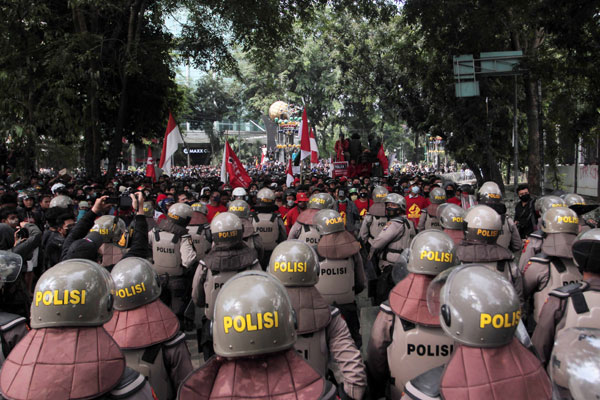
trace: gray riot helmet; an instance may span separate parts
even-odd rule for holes
[[[314,193],[310,198],[308,204],[308,209],[333,209],[335,206],[335,202],[333,198],[330,194],[326,193]]]
[[[154,210],[155,212],[152,202],[148,201],[144,201],[143,206],[144,216],[150,218],[154,217]]]
[[[558,196],[551,195],[547,195],[542,197],[536,201],[535,206],[535,210],[539,212],[540,215],[543,215],[548,209],[553,208],[562,207],[566,207],[565,201]]]
[[[445,229],[454,230],[463,230],[465,211],[463,208],[455,204],[447,203],[443,210],[438,214],[441,226]]]
[[[187,204],[183,203],[174,203],[168,210],[167,217],[176,224],[183,227],[187,226],[192,216],[193,211],[191,207]]]
[[[275,200],[275,194],[271,189],[267,188],[262,188],[264,189],[259,190],[257,194],[257,200],[260,204],[264,206],[269,205],[273,205]]]
[[[564,207],[557,207],[555,208],[550,208],[542,214],[541,223],[541,228],[544,233],[568,233],[576,235],[579,231],[579,218],[574,210]]]
[[[464,226],[466,225],[465,239],[476,241],[481,243],[492,244],[496,243],[502,228],[502,221],[500,215],[490,207],[483,205],[477,205],[469,209],[464,216]]]
[[[483,265],[477,264],[466,264],[446,270],[437,276],[428,287],[427,296],[428,309],[432,315],[439,315],[442,329],[451,337],[459,343],[473,347],[498,347],[506,345],[512,341],[521,317],[519,298],[512,284],[500,274]]]
[[[446,202],[446,194],[445,190],[439,187],[435,187],[430,191],[429,196],[430,202],[433,204],[442,204]]]
[[[416,274],[435,275],[457,264],[456,259],[454,242],[448,235],[441,231],[437,230],[426,230],[416,235],[413,239],[410,246],[410,253],[407,267],[408,271]]]
[[[218,243],[229,243],[234,244],[242,241],[243,233],[243,225],[241,219],[234,214],[229,212],[225,212],[219,214],[214,217],[210,225],[210,228],[213,242]]]
[[[123,235],[127,229],[125,222],[121,219],[115,216],[104,215],[98,218],[94,222],[94,224],[90,230],[90,232],[97,232],[101,236],[104,243],[118,243]]]
[[[374,203],[381,203],[385,202],[386,196],[387,196],[389,192],[388,191],[385,187],[381,186],[376,186],[373,190],[372,194],[372,198]]]
[[[319,266],[318,257],[315,250],[311,246],[304,242],[299,240],[286,240],[275,247],[269,261],[268,272],[277,278],[286,286],[313,286],[317,284],[319,277]]]
[[[248,219],[250,216],[250,207],[246,201],[242,200],[235,200],[229,203],[228,212],[235,214],[237,216],[242,219]]]
[[[51,208],[56,207],[60,208],[67,209],[73,205],[73,203],[70,197],[63,195],[59,195],[51,199],[49,206]]]
[[[345,230],[345,226],[343,218],[340,213],[334,210],[327,209],[318,211],[313,218],[313,222],[316,227],[318,231],[321,235],[326,235],[338,232],[341,232]]]
[[[448,206],[454,203],[446,203],[448,202],[440,204],[439,204],[436,210],[436,215],[433,215],[433,216],[438,218],[438,220],[440,216],[442,211]]]
[[[2,288],[5,283],[11,283],[17,280],[23,265],[23,261],[22,257],[18,254],[8,251],[0,250],[0,288]]]
[[[390,193],[384,198],[384,202],[387,203],[397,204],[403,213],[406,209],[406,201],[404,197],[396,193]]]
[[[111,319],[113,312],[113,298],[110,274],[102,267],[92,261],[81,259],[71,259],[57,264],[42,275],[37,282],[31,309],[31,327],[36,329],[41,328],[97,326],[101,326]]]
[[[556,385],[569,390],[572,398],[576,400],[585,400],[597,398],[600,391],[600,382],[598,378],[600,374],[600,329],[576,327],[560,330],[555,340],[551,358],[548,367],[551,379]]]
[[[592,211],[598,208],[598,204],[588,204],[583,197],[578,194],[570,193],[564,196],[564,201],[566,206],[573,210],[580,216]]]
[[[123,259],[116,264],[111,271],[111,275],[115,285],[115,294],[114,309],[120,311],[124,311],[137,308],[143,305],[150,303],[158,298],[161,293],[161,289],[158,283],[158,277],[150,262],[145,259],[137,257],[131,257]]]
[[[191,207],[193,212],[197,212],[201,214],[207,215],[208,213],[208,209],[205,203],[196,202],[191,205]]]
[[[296,343],[295,318],[293,309],[285,287],[274,277],[262,271],[246,271],[237,274],[226,282],[219,292],[215,303],[212,329],[214,341],[214,350],[217,355],[230,358],[243,357],[266,354],[286,350],[292,347]]]
[[[502,200],[502,193],[497,183],[492,181],[486,181],[481,187],[478,192],[478,201],[483,204],[490,203],[500,203]]]
[[[574,261],[582,272],[600,273],[600,263],[597,261],[600,260],[600,229],[596,228],[587,231],[580,234],[573,243],[572,247],[573,257]]]

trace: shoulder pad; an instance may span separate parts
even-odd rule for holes
[[[185,340],[186,336],[185,333],[180,331],[178,334],[177,334],[171,339],[163,343],[164,346],[167,347],[171,347],[176,345],[181,342]]]
[[[331,311],[331,316],[334,317],[341,314],[341,311],[336,307],[332,306],[330,307]]]
[[[380,304],[380,311],[390,314],[394,314],[394,312],[392,310],[388,300],[387,300]]]
[[[565,298],[569,297],[574,293],[579,292],[586,287],[580,282],[575,282],[577,283],[573,283],[554,289],[548,294],[559,298]]]
[[[9,330],[15,326],[22,323],[26,323],[26,319],[18,315],[5,312],[0,312],[0,331],[4,332]]]
[[[529,235],[531,237],[539,239],[543,239],[544,238],[544,234],[543,231],[539,230],[534,232]]]
[[[146,381],[143,375],[136,371],[128,367],[126,367],[121,379],[117,385],[110,393],[110,399],[125,399],[130,397],[141,389],[145,385]]]
[[[409,397],[415,399],[420,399],[424,398],[431,399],[440,399],[440,385],[442,376],[444,371],[445,365],[443,365],[432,369],[414,378],[407,383],[405,390]]]

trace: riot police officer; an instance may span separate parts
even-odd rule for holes
[[[571,209],[576,212],[579,218],[580,232],[583,232],[597,227],[595,221],[589,219],[585,220],[584,215],[599,207],[597,204],[588,204],[584,198],[580,195],[575,193],[569,193],[564,196],[564,201],[567,207]]]
[[[237,200],[241,200],[248,201],[248,197],[247,192],[243,187],[236,187],[232,192],[232,199],[233,201]]]
[[[156,274],[150,262],[142,258],[132,257],[121,260],[116,264],[111,273],[115,285],[114,294],[114,305],[115,311],[111,319],[104,327],[117,343],[123,352],[128,366],[145,376],[148,380],[159,400],[175,399],[176,391],[182,381],[192,370],[191,357],[185,342],[185,334],[181,331],[177,317],[159,298],[161,291]]]
[[[404,399],[458,398],[475,398],[479,399],[508,398],[516,400],[552,398],[552,389],[550,381],[542,365],[533,353],[519,342],[515,335],[521,316],[518,296],[510,282],[486,266],[477,264],[460,266],[442,273],[432,282],[428,291],[428,308],[438,313],[441,326],[445,333],[456,342],[454,350],[446,365],[433,368],[406,383]]]
[[[575,212],[565,207],[549,208],[542,216],[541,225],[545,235],[541,247],[541,251],[529,259],[523,270],[523,279],[524,295],[526,299],[533,299],[533,317],[536,322],[550,291],[562,286],[581,281],[582,275],[573,261],[571,248],[579,229],[579,221]]]
[[[104,215],[95,220],[90,232],[97,232],[102,238],[103,243],[100,247],[99,252],[102,256],[101,265],[108,268],[113,266],[122,259],[126,248],[126,241],[124,237],[127,230],[127,226],[123,220],[115,216]]]
[[[287,234],[283,220],[278,211],[279,208],[275,205],[275,194],[271,189],[263,188],[257,192],[257,202],[254,208],[255,210],[252,222],[255,230],[260,236],[262,240],[264,251],[264,256],[260,261],[263,266],[268,265],[273,249],[280,243],[286,240]]]
[[[231,213],[235,215],[241,220],[243,227],[243,241],[251,248],[256,250],[259,260],[264,259],[264,248],[261,236],[255,231],[252,220],[249,204],[243,200],[235,200],[229,203],[228,210]],[[265,270],[267,266],[261,264]]]
[[[380,305],[380,309],[372,328],[367,351],[367,364],[372,394],[376,399],[382,397],[389,380],[391,384],[388,398],[400,399],[405,383],[416,376],[447,361],[452,351],[454,341],[445,335],[441,328],[437,315],[432,315],[427,308],[427,287],[437,274],[457,264],[455,253],[455,245],[451,238],[442,232],[434,230],[420,232],[411,242],[410,253],[407,266],[408,275],[391,290],[389,299]]]
[[[19,315],[6,312],[0,311],[0,369],[1,369],[5,359],[20,340],[26,335],[28,331],[25,318]],[[5,284],[15,282],[19,276],[23,265],[23,260],[20,255],[4,250],[0,250],[0,291]]]
[[[336,210],[320,210],[314,217],[315,226],[321,235],[317,250],[320,262],[319,270],[320,278],[315,286],[328,304],[338,307],[347,323],[353,338],[360,349],[362,342],[362,338],[360,334],[360,325],[357,305],[355,299],[355,295],[363,291],[366,286],[366,277],[362,258],[360,254],[360,244],[351,233],[345,230],[343,218]]]
[[[372,195],[373,199],[373,203],[369,208],[368,213],[364,216],[359,233],[359,237],[363,245],[367,247],[369,251],[373,241],[376,238],[386,225],[389,220],[386,211],[385,199],[388,194],[388,190],[384,187],[378,186],[374,188]]]
[[[187,229],[192,239],[198,260],[203,258],[206,253],[210,250],[211,242],[208,240],[210,235],[207,233],[209,226],[207,215],[208,215],[208,209],[205,204],[198,202],[191,204],[193,213],[189,224],[188,225]]]
[[[146,219],[148,230],[152,230],[157,224],[156,225],[156,221],[154,218],[155,211],[153,203],[150,201],[144,201],[143,203],[143,207],[144,215]]]
[[[184,312],[189,300],[191,288],[188,277],[194,272],[189,270],[195,266],[197,257],[191,236],[186,228],[192,216],[193,210],[188,204],[176,203],[169,208],[166,219],[161,220],[156,228],[149,232],[148,237],[152,249],[153,267],[158,274],[167,277],[167,287],[170,297],[170,307],[177,316],[181,324],[184,322]]]
[[[572,249],[573,257],[583,275],[584,280],[578,283],[574,283],[551,291],[549,296],[541,311],[536,328],[532,337],[532,341],[543,363],[549,363],[553,344],[555,338],[561,330],[572,327],[596,328],[600,329],[598,314],[600,307],[600,265],[598,261],[600,254],[600,229],[593,229],[579,235],[573,244]]]
[[[250,248],[242,241],[243,231],[243,224],[237,216],[229,212],[216,215],[211,222],[210,229],[213,246],[206,256],[200,262],[193,279],[192,288],[192,299],[197,307],[204,307],[204,316],[202,320],[202,329],[200,337],[200,344],[206,360],[212,355],[212,340],[210,332],[210,323],[213,319],[213,311],[217,295],[225,283],[237,273],[247,270],[257,270],[261,269],[255,249]]]
[[[446,206],[438,208],[438,217],[443,231],[453,240],[456,245],[460,244],[464,237],[463,226],[465,211],[462,207],[454,204],[446,203]]]
[[[429,196],[430,204],[424,209],[422,211],[419,221],[417,230],[420,232],[427,229],[436,229],[440,230],[442,229],[440,225],[439,220],[437,216],[437,211],[439,206],[446,203],[446,194],[445,190],[439,187],[435,187],[430,191]]]
[[[519,297],[523,301],[522,275],[516,266],[513,261],[514,256],[509,250],[501,246],[496,243],[502,228],[502,223],[500,215],[495,211],[489,207],[484,205],[477,205],[469,209],[466,213],[464,218],[465,228],[465,238],[457,248],[457,255],[460,261],[464,263],[476,263],[485,265],[492,270],[499,272],[508,280],[513,283]]]
[[[279,279],[286,287],[293,308],[297,319],[297,326],[296,330],[298,337],[294,346],[297,352],[305,358],[313,368],[323,376],[327,375],[329,359],[337,364],[343,379],[340,387],[351,399],[362,399],[366,388],[366,375],[360,352],[354,343],[347,325],[338,308],[329,305],[316,286],[319,281],[319,263],[315,251],[307,244],[298,240],[289,240],[278,245],[273,252],[268,269],[269,273]],[[326,212],[336,212],[332,210],[322,210],[316,215]]]
[[[501,216],[502,222],[502,229],[497,241],[497,244],[514,252],[520,251],[522,247],[522,242],[516,225],[513,219],[506,215],[507,208],[502,201],[502,193],[499,186],[495,182],[489,181],[482,185],[478,192],[478,200],[479,204],[486,205],[493,209]]]
[[[296,222],[291,229],[288,236],[289,239],[298,239],[307,243],[316,249],[317,246],[320,239],[320,234],[314,225],[314,217],[318,211],[325,209],[335,209],[335,201],[331,195],[327,193],[314,193],[309,199],[307,210],[300,214]]]
[[[126,367],[125,358],[118,345],[105,330],[102,325],[111,319],[113,312],[113,297],[114,283],[106,270],[90,260],[73,259],[59,263],[44,273],[37,282],[31,310],[31,331],[16,346],[6,359],[0,375],[0,386],[3,396],[9,399],[29,400],[40,399],[95,399],[114,398],[140,400],[153,400],[152,389],[139,373]]]
[[[185,400],[207,398],[216,393],[222,398],[251,399],[259,398],[334,399],[336,390],[292,348],[297,340],[294,324],[294,314],[289,296],[281,283],[275,278],[261,271],[245,271],[233,277],[224,285],[215,301],[213,326],[214,340],[214,352],[220,357],[213,357],[187,377],[179,388],[178,399]]]

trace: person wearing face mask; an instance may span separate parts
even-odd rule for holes
[[[461,200],[457,197],[456,192],[456,185],[452,182],[447,182],[444,186],[444,188],[446,192],[446,198],[447,203],[454,204],[461,206]]]
[[[341,215],[345,222],[346,230],[350,232],[354,232],[360,229],[360,215],[358,210],[354,202],[349,200],[346,194],[346,190],[343,188],[338,188],[335,193],[337,204],[338,211]]]
[[[296,206],[289,211],[284,217],[284,223],[286,230],[289,235],[291,229],[294,225],[300,214],[307,209],[309,199],[307,193],[303,192],[299,192],[296,197]]]
[[[405,198],[406,200],[406,212],[408,220],[412,223],[415,230],[418,225],[423,210],[429,205],[429,201],[424,197],[419,194],[420,190],[419,186],[415,183],[413,183],[410,188],[409,193]]]
[[[288,189],[285,193],[285,203],[281,206],[278,209],[279,212],[282,218],[286,218],[285,217],[290,210],[295,207],[296,196],[296,192],[292,189]]]
[[[373,200],[368,197],[368,189],[365,187],[361,187],[357,198],[353,200],[362,219],[367,214],[369,209],[373,204]]]
[[[538,219],[535,210],[535,199],[532,199],[529,193],[529,189],[527,184],[520,184],[517,188],[517,194],[520,201],[516,203],[515,210],[515,223],[517,226],[520,237],[524,240],[532,233],[534,232],[538,223]]]
[[[215,216],[223,212],[227,212],[227,208],[226,205],[222,204],[221,194],[217,191],[213,191],[210,196],[209,204],[207,204],[208,211],[207,218],[209,224]]]
[[[75,221],[72,215],[68,213],[64,213],[53,219],[53,223],[48,230],[49,234],[43,238],[42,247],[44,254],[44,271],[57,264],[60,260],[63,244],[67,236],[75,225]]]

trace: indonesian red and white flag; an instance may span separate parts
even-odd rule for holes
[[[151,147],[148,147],[147,163],[146,168],[146,172],[145,176],[151,178],[154,183],[157,179],[156,174],[154,163],[153,161]]]
[[[167,128],[165,133],[159,166],[167,175],[171,176],[171,168],[173,164],[173,155],[177,150],[179,144],[183,144],[183,139],[179,129],[171,113],[169,113],[169,118]]]
[[[290,156],[286,172],[286,186],[291,187],[294,181],[293,170],[292,160]]]
[[[227,141],[226,141],[224,146],[222,166],[221,169],[221,180],[224,184],[228,182],[233,187],[239,187],[248,188],[251,182],[251,179],[247,173],[241,162],[236,155]]]
[[[383,145],[381,145],[377,155],[377,157],[380,162],[385,175],[389,174],[389,163],[384,150]]]
[[[263,147],[261,147],[261,160],[260,164],[263,165],[270,159],[267,156],[267,147],[265,146]]]
[[[310,141],[311,157],[311,161],[310,159],[311,164],[318,164],[319,162],[319,153],[318,148],[313,129],[311,127],[310,132]]]
[[[304,160],[306,158],[311,156],[311,145],[309,129],[306,108],[304,108],[302,116],[302,120],[299,128],[300,136],[300,144],[301,156],[300,160]]]

